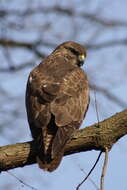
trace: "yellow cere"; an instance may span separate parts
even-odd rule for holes
[[[79,60],[82,61],[85,59],[85,55],[79,55]]]

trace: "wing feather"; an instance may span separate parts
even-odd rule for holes
[[[89,94],[88,81],[84,71],[79,68],[76,68],[75,70],[70,73],[68,73],[67,77],[66,75],[61,86],[59,94],[56,98],[51,104],[51,111],[55,116],[55,120],[57,125],[60,126],[64,126],[74,121],[82,121],[84,117],[84,113],[86,112],[89,102]]]

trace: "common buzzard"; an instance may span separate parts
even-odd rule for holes
[[[36,67],[32,71],[29,76],[27,85],[26,94],[26,105],[28,120],[31,132],[36,144],[38,154],[37,155],[37,160],[39,167],[50,172],[56,169],[60,163],[61,160],[64,153],[64,149],[66,144],[70,138],[73,132],[79,128],[85,116],[89,103],[89,90],[87,77],[85,72],[79,67],[83,65],[86,55],[86,51],[84,47],[77,43],[69,41],[60,45],[47,57]]]

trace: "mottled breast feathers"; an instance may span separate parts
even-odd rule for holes
[[[84,71],[79,67],[78,56],[81,54],[86,53],[84,47],[78,48],[76,49],[76,44],[78,43],[73,42],[67,42],[59,46],[51,55],[50,55],[31,72],[28,79],[26,94],[26,105],[28,120],[33,138],[36,142],[38,151],[37,160],[40,167],[41,168],[48,171],[52,171],[57,168],[61,160],[64,153],[64,149],[66,144],[75,130],[79,128],[83,120],[89,104],[89,91],[87,77]],[[79,55],[74,53],[74,51],[68,49],[73,47],[73,43],[75,48],[78,53],[79,50]]]

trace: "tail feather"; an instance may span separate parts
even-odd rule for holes
[[[58,167],[62,159],[64,152],[65,151],[63,151],[59,153],[54,159],[50,160],[50,162],[45,161],[39,158],[39,156],[37,156],[36,160],[37,158],[37,162],[40,168],[46,171],[52,172],[53,171]]]
[[[65,146],[68,141],[74,130],[74,127],[70,125],[71,126],[65,126],[59,127],[59,129],[57,131],[55,138],[53,140],[52,149],[52,153],[51,151],[52,158],[55,158],[61,151],[62,150],[63,150]]]
[[[53,132],[51,126],[49,127],[47,132],[45,136],[43,136],[44,132],[41,137],[42,138],[38,138],[38,146],[39,148],[37,157],[37,161],[39,165],[40,168],[47,171],[51,172],[55,170],[59,165],[61,161],[64,154],[64,152],[65,146],[73,132],[76,129],[77,125],[67,125],[69,126],[64,126],[56,128],[55,132],[54,130]]]
[[[38,154],[36,159],[38,164],[41,169],[51,172],[55,170],[59,165],[62,159],[64,152],[64,148],[63,148],[58,152],[59,153],[54,156],[56,157],[52,157],[52,145],[54,138],[55,135],[53,134],[51,130],[50,130],[46,132],[44,136],[44,132],[40,134],[40,136],[37,140]]]

